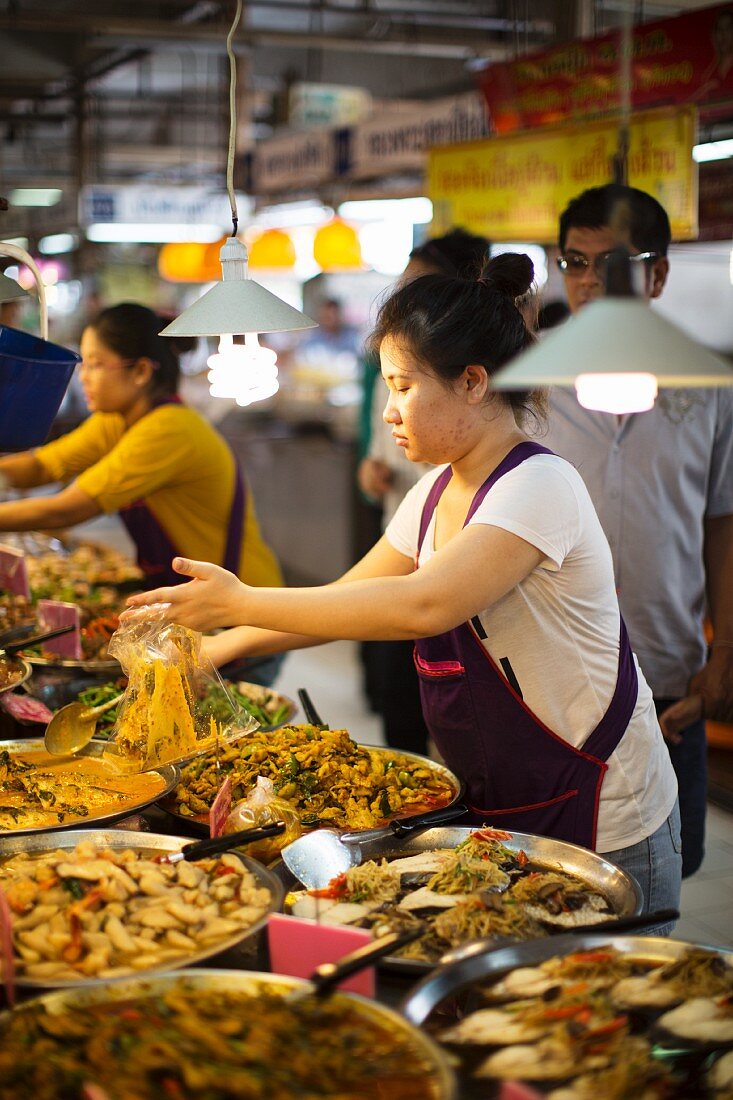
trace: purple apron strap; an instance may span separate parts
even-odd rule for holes
[[[603,761],[607,760],[617,747],[620,741],[619,730],[625,731],[632,717],[638,697],[638,678],[626,627],[622,617],[620,623],[619,660],[617,679],[614,692],[605,714],[581,747],[583,752]]]
[[[246,489],[243,476],[238,462],[233,452],[232,453],[235,469],[235,484],[233,500],[229,518],[223,564],[224,568],[238,576],[244,530],[244,525],[246,506]]]
[[[527,441],[516,445],[504,458],[481,486],[474,497],[464,522],[464,527],[468,524],[489,491],[498,480],[505,474],[516,468],[528,458],[538,454],[555,454],[550,449],[535,443]]]
[[[172,559],[180,554],[143,499],[139,500],[119,510],[121,518],[137,547],[139,566],[154,583],[178,584],[184,582],[185,578],[173,572],[171,566]],[[223,565],[228,570],[238,576],[244,532],[247,493],[243,475],[235,454],[230,448],[235,474],[234,493],[227,527]],[[152,402],[150,411],[171,404],[184,406],[179,394],[162,396]]]
[[[429,524],[438,501],[441,495],[452,476],[452,471],[449,465],[437,478],[432,487],[424,504],[420,523],[417,550],[418,555],[426,534]]]

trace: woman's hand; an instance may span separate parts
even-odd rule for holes
[[[157,589],[128,598],[127,605],[131,609],[157,604],[165,607],[165,619],[199,631],[205,631],[231,625],[241,620],[237,610],[248,587],[241,583],[233,573],[210,563],[177,558],[172,563],[175,572],[194,578],[190,583]]]

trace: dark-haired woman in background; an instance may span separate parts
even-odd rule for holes
[[[175,583],[181,579],[171,571],[171,559],[178,554],[207,558],[224,566],[248,584],[275,586],[282,583],[278,563],[261,537],[252,499],[229,445],[198,413],[182,404],[178,396],[179,366],[174,342],[158,335],[163,323],[155,313],[140,304],[124,303],[105,310],[82,333],[80,377],[91,416],[75,431],[40,448],[0,459],[0,475],[9,486],[22,489],[71,480],[70,484],[52,496],[36,496],[0,504],[0,530],[54,529],[76,525],[101,513],[118,512],[137,547],[138,560],[150,584]]]
[[[427,755],[429,736],[422,712],[418,680],[413,659],[413,640],[363,643],[367,673],[375,687],[374,709],[380,712],[385,740],[389,747]],[[365,384],[374,375],[377,380],[369,389],[370,423],[368,446],[357,472],[359,486],[367,498],[382,503],[382,530],[386,528],[405,495],[427,470],[427,466],[409,461],[394,444],[389,424],[383,418],[384,398],[378,352],[371,348],[365,363]],[[422,275],[431,274],[476,278],[489,256],[489,240],[461,229],[454,229],[442,236],[430,239],[414,248],[399,283],[405,285]]]
[[[506,254],[489,261],[478,281],[433,275],[421,278],[395,293],[381,309],[374,336],[389,394],[384,416],[408,459],[437,465],[407,495],[379,543],[338,582],[318,589],[253,590],[216,565],[186,561],[174,565],[194,582],[153,592],[149,599],[169,603],[169,618],[200,629],[242,623],[209,642],[209,653],[217,663],[235,656],[316,644],[327,639],[415,638],[425,720],[446,762],[466,783],[472,821],[564,839],[608,853],[625,847],[626,864],[639,879],[648,909],[679,903],[680,857],[673,844],[670,822],[678,815],[675,779],[648,688],[630,650],[616,598],[610,550],[581,477],[570,464],[528,438],[520,424],[536,406],[533,396],[492,391],[491,375],[532,341],[514,301],[530,286],[534,271],[528,257]]]

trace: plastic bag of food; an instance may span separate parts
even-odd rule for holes
[[[259,776],[255,785],[244,799],[234,806],[224,824],[223,833],[228,834],[252,827],[265,825],[277,821],[285,821],[286,829],[282,834],[248,844],[245,849],[247,854],[265,864],[277,859],[281,850],[301,835],[303,831],[300,816],[291,803],[277,796],[272,781],[267,778]]]
[[[110,641],[109,653],[120,662],[129,682],[104,754],[121,770],[132,773],[153,769],[163,764],[183,762],[216,747],[217,743],[230,743],[258,728],[259,724],[250,714],[232,701],[229,714],[222,716],[221,705],[214,716],[204,696],[206,687],[214,681],[226,694],[227,690],[216,669],[201,651],[201,634],[178,625],[165,622],[161,611],[144,608],[142,613],[122,622]]]

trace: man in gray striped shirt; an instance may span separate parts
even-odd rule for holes
[[[589,411],[579,405],[574,392],[557,389],[551,396],[549,431],[542,441],[577,467],[589,490],[611,548],[619,599],[633,647],[652,692],[678,780],[682,823],[683,877],[698,869],[703,859],[707,777],[704,717],[733,721],[733,389],[662,390],[652,411],[619,416]],[[657,200],[637,189],[609,185],[584,192],[570,203],[560,219],[560,258],[571,314],[605,293],[605,259],[617,240],[609,225],[613,207],[620,197],[629,202],[631,243],[639,288],[647,300],[661,295],[669,268],[667,253],[671,235],[667,215]],[[708,649],[703,631],[706,612],[713,626],[714,640]],[[653,365],[654,348],[647,349]]]

